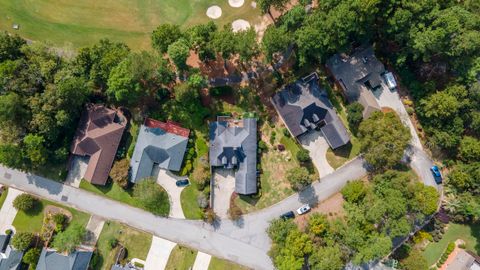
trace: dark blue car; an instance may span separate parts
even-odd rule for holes
[[[281,215],[280,218],[285,219],[283,220],[291,219],[295,217],[295,215],[293,211],[288,211],[290,212],[287,212]]]
[[[441,184],[442,182],[442,176],[440,171],[438,167],[438,166],[435,165],[430,168],[430,169],[434,177],[435,181],[437,184]]]
[[[176,186],[179,187],[184,187],[189,185],[189,180],[187,179],[183,179],[185,180],[180,180],[176,181]]]

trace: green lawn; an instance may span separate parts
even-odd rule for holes
[[[166,266],[165,270],[188,270],[192,268],[197,254],[197,251],[178,245],[177,245],[172,251]]]
[[[432,265],[439,259],[449,243],[459,239],[465,240],[467,250],[470,250],[478,254],[480,253],[480,224],[473,225],[469,225],[457,224],[450,223],[442,239],[438,242],[433,242],[429,244],[424,251],[423,254],[427,260],[428,265]]]
[[[47,205],[52,205],[63,208],[67,210],[72,214],[73,218],[71,223],[77,223],[86,226],[90,217],[90,215],[72,208],[67,207],[44,199],[39,199],[37,204],[35,208],[27,213],[19,211],[15,217],[13,224],[17,231],[24,232],[40,232],[42,227],[44,215],[43,211]]]
[[[219,5],[222,9],[222,16],[214,21],[221,25],[226,24],[240,18],[250,21],[252,25],[260,21],[260,11],[251,7],[251,0],[247,0],[241,8],[231,8],[225,0],[156,0],[152,1],[140,0],[106,0],[102,1],[88,0],[42,0],[38,1],[26,0],[0,0],[0,30],[14,31],[11,26],[15,23],[20,25],[20,29],[16,32],[28,39],[47,41],[59,47],[75,48],[90,45],[102,38],[126,42],[133,50],[150,49],[150,34],[160,23],[174,23],[185,27],[200,23],[205,23],[211,20],[205,14],[208,7],[214,4]]]
[[[186,219],[202,219],[203,217],[203,210],[198,206],[197,199],[198,195],[202,192],[197,190],[196,185],[195,183],[191,181],[191,185],[190,185],[183,190],[181,194],[181,199],[182,209]]]
[[[111,221],[106,221],[98,240],[97,245],[98,254],[100,255],[99,262],[93,269],[110,269],[115,262],[115,250],[112,250],[109,244],[109,240],[114,238],[118,240],[119,244],[125,247],[127,251],[127,260],[134,258],[145,260],[151,245],[152,239],[152,235],[141,231],[139,231],[125,225]]]
[[[145,207],[133,197],[133,193],[131,189],[130,190],[126,190],[121,187],[115,183],[109,183],[105,186],[100,186],[94,185],[83,179],[80,184],[80,188],[100,195],[105,196],[111,199],[119,201],[123,203],[149,211],[148,209],[145,209]],[[167,216],[169,212],[170,205],[164,211]],[[164,203],[170,203],[167,199]],[[164,189],[160,186],[159,186],[162,190]]]
[[[213,256],[210,262],[208,270],[226,270],[224,269],[233,270],[247,270],[248,268],[225,260],[214,257]]]
[[[5,189],[0,196],[0,209],[1,209],[8,194],[8,189],[6,186]]]
[[[357,137],[354,137],[352,134],[350,138],[350,143],[334,150],[333,151],[330,147],[328,150],[326,156],[328,163],[335,169],[336,169],[344,164],[348,161],[354,158],[360,154],[360,143]]]

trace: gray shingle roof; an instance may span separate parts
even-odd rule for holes
[[[320,88],[317,81],[318,79],[317,75],[314,73],[305,78],[287,86],[273,96],[272,103],[294,137],[298,137],[318,127],[325,137],[331,148],[335,149],[348,143],[350,138],[345,127],[337,115],[331,103],[325,90]]]
[[[43,248],[37,265],[36,270],[87,270],[90,261],[93,254],[91,251],[76,251],[71,253],[67,256],[57,253],[56,251]]]
[[[328,59],[326,65],[343,89],[346,96],[349,102],[360,102],[364,107],[363,117],[366,118],[373,112],[381,109],[374,96],[371,89],[379,86],[383,80],[381,76],[385,71],[384,65],[376,58],[372,47],[370,46],[364,49],[360,49],[348,57],[337,54]]]
[[[256,174],[257,156],[257,120],[254,118],[246,118],[239,121],[238,125],[232,125],[225,121],[219,121],[210,123],[210,148],[209,152],[210,164],[213,167],[222,167],[228,169],[235,169],[235,192],[239,194],[253,194],[257,192],[257,178]]]
[[[14,250],[10,245],[9,247],[8,243],[4,251],[4,254],[6,258],[2,259],[2,256],[0,256],[0,270],[15,270],[20,269],[21,261],[22,261],[23,253],[22,251]]]
[[[131,174],[130,181],[134,183],[143,178],[151,176],[153,165],[158,164],[160,168],[175,171],[179,171],[181,167],[188,142],[188,136],[183,136],[170,132],[158,127],[149,127],[143,124],[140,129],[132,158],[130,162],[131,170]]]

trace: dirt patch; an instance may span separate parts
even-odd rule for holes
[[[71,221],[73,216],[72,215],[70,212],[60,207],[55,206],[51,205],[47,205],[49,206],[46,206],[44,211],[45,215],[49,215],[52,216],[56,214],[61,213],[67,217],[69,223]]]
[[[344,200],[341,193],[336,193],[336,194],[312,208],[312,210],[306,214],[296,217],[294,221],[301,229],[304,229],[308,222],[308,218],[311,214],[316,213],[321,213],[326,215],[327,219],[331,220],[336,218],[343,217],[345,213],[343,208],[343,204]]]

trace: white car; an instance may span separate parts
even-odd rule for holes
[[[304,214],[311,210],[310,206],[307,204],[306,204],[302,206],[295,211],[300,215]]]

